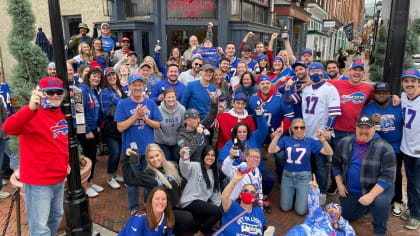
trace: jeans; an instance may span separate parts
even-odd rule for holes
[[[296,193],[296,200],[294,206],[295,206],[295,210],[298,215],[304,215],[307,210],[308,200],[308,196],[310,188],[309,184],[312,179],[311,171],[294,172],[285,170],[284,169],[282,178],[281,187],[280,206],[283,211],[288,211],[292,209],[294,196]]]
[[[122,147],[121,141],[122,143],[121,138],[116,138],[104,135],[103,136],[103,141],[108,145],[109,149],[109,153],[107,169],[107,174],[110,176],[114,176],[117,171],[120,159],[121,153],[121,145]]]
[[[4,153],[5,147],[7,143],[7,140],[5,139],[0,139],[0,170],[2,170],[2,168],[4,157]],[[2,181],[0,181],[0,191],[2,188]]]
[[[174,146],[162,144],[158,144],[163,151],[165,155],[166,160],[171,161],[175,161],[173,162],[178,163],[179,161],[180,156],[179,153],[180,149],[178,145],[172,145]]]
[[[4,154],[8,156],[9,158],[8,164],[9,163],[11,162],[12,168],[15,171],[19,169],[20,165],[19,160],[17,156],[10,148],[10,142],[11,141],[7,140],[4,151]],[[6,165],[9,166],[9,165],[10,164]]]
[[[200,232],[204,233],[205,234],[211,233],[214,225],[221,219],[222,215],[221,210],[219,206],[216,206],[210,203],[205,202],[201,200],[195,200],[183,209],[187,210],[192,213],[192,214],[195,219],[197,217],[200,221],[201,226],[200,227]]]
[[[328,156],[322,155],[324,154],[319,153],[318,155],[311,155],[311,163],[312,169],[315,174],[317,182],[319,186],[320,192],[321,194],[325,194],[327,190],[328,178]]]
[[[352,135],[355,133],[353,132],[347,132],[338,130],[334,130],[335,137],[333,138],[332,139],[332,147],[334,150],[336,146],[337,147],[338,142],[343,138],[347,136]],[[331,183],[330,188],[332,188],[336,189],[337,187],[336,181],[332,172],[332,167],[331,170]]]
[[[374,234],[381,235],[385,235],[387,230],[387,222],[390,214],[392,198],[394,194],[394,186],[390,185],[387,189],[375,198],[373,202],[368,206],[361,205],[358,201],[361,196],[355,194],[349,193],[346,198],[341,197],[339,198],[342,206],[342,216],[349,221],[353,221],[358,219],[370,212],[373,218],[373,222]]]
[[[400,151],[400,153],[396,153],[397,163],[396,175],[395,184],[395,192],[392,202],[396,202],[401,204],[403,203],[402,198],[403,197],[402,194],[403,189],[402,188],[402,174],[401,172],[403,159],[403,155]]]
[[[415,219],[420,220],[420,164],[420,158],[413,157],[403,154],[405,170],[407,181],[407,191],[408,203],[408,207],[410,211],[410,216]]]
[[[262,178],[262,185],[263,195],[269,195],[272,190],[275,182],[275,178],[273,174],[267,170],[260,170],[260,171]]]
[[[281,182],[282,176],[285,163],[286,163],[286,158],[285,153],[284,151],[280,151],[278,152],[273,154],[273,156],[275,159],[276,172],[279,182],[280,184]]]
[[[28,220],[30,235],[33,236],[55,236],[63,215],[63,205],[64,185],[64,181],[59,183],[50,185],[38,185],[24,184],[26,213]]]
[[[139,209],[138,188],[137,186],[127,185],[127,189],[129,205],[129,209],[130,211],[134,210]],[[140,165],[131,165],[130,163],[130,166],[134,174],[138,174],[146,168],[147,164],[146,160],[144,155],[141,155],[140,158]],[[144,201],[146,201],[147,197],[147,195],[144,187]]]

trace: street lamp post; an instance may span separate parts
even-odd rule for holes
[[[63,112],[66,118],[68,126],[69,148],[69,154],[71,171],[67,178],[67,183],[68,189],[64,203],[64,207],[67,225],[66,230],[66,235],[71,236],[92,236],[92,223],[89,216],[89,211],[88,200],[84,190],[81,184],[80,168],[78,150],[77,145],[78,145],[73,124],[73,119],[71,109],[71,105],[69,93],[69,84],[67,76],[67,70],[64,49],[64,42],[60,9],[59,0],[48,0],[49,11],[51,31],[53,40],[53,45],[57,76],[63,79],[64,87],[67,91],[63,102],[64,106]]]
[[[380,1],[375,4],[377,10],[375,14],[376,16],[374,28],[372,41],[372,45],[370,59],[369,64],[370,64],[374,63],[375,59],[373,55],[376,46],[377,32],[380,25],[380,15],[382,4],[382,2]]]

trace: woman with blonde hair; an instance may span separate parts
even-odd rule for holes
[[[164,153],[158,144],[152,143],[146,147],[145,156],[147,162],[147,166],[144,171],[136,173],[131,169],[129,162],[132,162],[132,158],[137,156],[135,151],[131,149],[127,149],[125,153],[126,155],[123,159],[123,169],[124,181],[127,185],[143,187],[148,191],[151,191],[154,187],[161,186],[165,188],[168,192],[168,201],[171,205],[176,219],[175,223],[174,232],[176,235],[192,231],[194,226],[194,221],[191,213],[176,207],[179,201],[182,178],[174,164],[166,160]],[[132,216],[138,213],[136,212],[131,212]]]
[[[147,80],[147,86],[150,91],[153,91],[154,85],[158,82],[162,80],[164,78],[162,74],[159,70],[155,61],[151,56],[146,56],[143,60],[142,64],[143,63],[146,63],[150,65],[152,71],[148,79]]]
[[[128,96],[129,91],[128,86],[128,80],[131,73],[127,65],[125,64],[121,64],[117,72],[117,74],[120,80],[120,83],[125,94]]]
[[[79,55],[76,56],[71,59],[67,60],[67,63],[72,64],[76,64],[78,69],[80,65],[86,64],[87,65],[90,67],[90,65],[93,59],[93,56],[92,56],[89,44],[82,42],[79,46]]]

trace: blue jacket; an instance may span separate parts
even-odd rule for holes
[[[166,228],[166,217],[164,216],[163,218],[156,229],[151,229],[148,224],[147,220],[147,216],[144,214],[138,214],[131,217],[126,224],[124,228],[118,235],[119,236],[137,236],[141,235],[146,236],[153,236],[172,235],[172,228]],[[165,233],[166,230],[166,235]]]
[[[100,103],[99,102],[99,94],[95,91],[97,90],[93,90],[86,84],[79,84],[79,86],[78,86],[82,91],[82,93],[84,108],[86,127],[86,134],[92,131],[93,130],[97,129],[99,120]]]
[[[244,147],[249,148],[258,148],[260,151],[260,156],[262,157],[262,153],[261,148],[264,142],[267,132],[268,134],[268,129],[267,122],[264,116],[261,116],[256,118],[257,124],[258,129],[257,129],[253,132],[252,133],[250,137],[245,140],[242,144]],[[219,158],[218,159],[220,163],[221,165],[227,156],[228,157],[230,153],[230,149],[232,148],[233,144],[232,140],[229,140],[221,150],[219,154]],[[267,169],[265,168],[264,161],[261,159],[260,163],[258,167],[261,171]],[[234,159],[233,166],[239,165],[242,161],[238,159]]]

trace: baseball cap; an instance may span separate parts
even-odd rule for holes
[[[356,124],[357,126],[366,125],[370,127],[373,127],[375,125],[374,121],[372,117],[367,115],[363,115],[359,117]]]
[[[102,70],[104,69],[102,67],[97,61],[93,60],[90,65],[91,70],[92,69],[96,67],[98,67]]]
[[[309,54],[313,55],[313,53],[312,49],[308,48],[304,48],[301,52],[301,56],[302,55],[305,53],[311,53]]]
[[[130,39],[127,37],[122,37],[121,42],[128,41],[130,42]]]
[[[109,28],[109,24],[105,22],[103,23],[102,23],[100,28],[102,29],[104,26],[108,26]]]
[[[308,68],[307,64],[305,62],[297,60],[292,66],[292,69],[295,70],[295,67],[298,66],[303,66],[304,68]]]
[[[127,56],[135,55],[137,58],[137,56],[136,52],[132,51],[130,51]]]
[[[139,80],[144,81],[143,77],[137,74],[132,74],[134,75],[130,75],[129,80],[129,84],[131,84],[137,80]]]
[[[284,66],[284,59],[280,56],[275,56],[273,59],[272,64],[274,64],[274,61],[279,60],[281,61]]]
[[[185,120],[189,118],[195,118],[199,116],[199,114],[197,110],[193,109],[189,109],[185,112],[184,117]]]
[[[258,83],[260,83],[264,81],[268,81],[271,82],[271,78],[269,76],[265,75],[264,75],[260,77],[258,81]]]
[[[313,62],[309,67],[309,72],[310,70],[319,69],[324,71],[324,67],[322,63],[318,62]]]
[[[363,68],[361,69],[365,70],[365,65],[360,61],[356,61],[352,63],[349,69],[350,70],[355,68],[358,67]]]
[[[141,63],[139,66],[139,68],[143,68],[145,66],[149,67],[150,68],[151,68],[150,64],[143,62],[145,63]]]
[[[402,73],[401,77],[402,79],[406,77],[412,77],[418,79],[420,79],[420,74],[419,70],[412,68],[406,70]]]
[[[41,79],[39,85],[41,89],[46,90],[64,90],[63,85],[63,81],[60,79],[56,77],[43,77],[45,78]]]
[[[172,60],[176,60],[178,59],[174,56],[170,56],[168,59],[168,61]]]
[[[246,95],[242,93],[239,93],[235,95],[233,99],[234,101],[238,100],[242,100],[247,101],[247,99]]]
[[[375,84],[374,87],[374,92],[380,91],[391,92],[391,90],[389,84],[386,82],[379,82]]]
[[[56,66],[55,62],[50,62],[49,61],[48,68],[53,67],[55,68]]]
[[[116,73],[114,69],[111,67],[107,67],[104,72],[104,75],[107,76],[111,73]]]
[[[247,51],[248,52],[252,51],[252,49],[250,45],[247,44],[243,46],[242,51]]]
[[[212,70],[214,73],[214,67],[212,65],[207,63],[208,64],[204,64],[201,70],[204,71],[208,70]]]
[[[259,54],[257,57],[257,62],[258,62],[263,59],[267,60],[268,62],[268,60],[267,56],[263,54]]]

